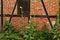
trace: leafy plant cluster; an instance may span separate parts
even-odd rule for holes
[[[50,36],[49,31],[45,26],[44,30],[41,30],[37,27],[39,26],[34,25],[33,22],[30,22],[26,27],[22,27],[20,30],[20,34],[22,39],[25,40],[50,40]]]
[[[39,29],[37,25],[34,24],[34,22],[29,22],[29,24],[28,25],[24,27],[25,26],[22,26],[19,33],[21,36],[20,37],[24,40],[60,40],[60,14],[59,12],[57,18],[54,28],[51,30],[49,30],[45,24],[44,27],[42,30]]]
[[[5,22],[3,29],[3,31],[4,32],[0,33],[0,40],[20,40],[20,36],[19,38],[18,33],[20,31],[16,30],[15,30],[14,26],[10,23],[9,22]]]
[[[45,24],[44,25],[43,29],[39,29],[39,28],[35,23],[31,21],[25,26],[24,27],[23,22],[20,28],[20,30],[16,30],[12,24],[12,23],[7,22],[9,21],[5,22],[3,29],[3,31],[4,32],[0,33],[0,40],[60,40],[60,13],[58,13],[58,14],[55,26],[54,27],[52,30],[49,30]]]
[[[53,40],[60,40],[60,13],[59,11],[57,17],[57,18],[55,26],[52,31],[53,36]],[[58,10],[60,11],[60,9]]]

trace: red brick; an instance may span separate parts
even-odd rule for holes
[[[30,14],[33,15],[46,15],[41,2],[40,0],[30,0]],[[44,0],[45,5],[49,15],[56,15],[59,9],[59,5],[58,2],[59,4],[58,0]],[[4,14],[11,14],[15,3],[17,1],[15,0],[4,0]],[[35,20],[34,21],[38,24],[41,29],[44,24],[45,22],[46,24],[46,25],[50,26],[48,22],[47,24],[48,20],[45,18],[35,18]],[[18,28],[20,27],[20,23],[21,19],[20,17],[13,17],[12,20],[12,22],[14,25],[15,26]],[[24,24],[27,24],[28,20],[28,18],[24,18],[24,22],[25,20]],[[55,21],[56,19],[51,18],[51,21]],[[18,13],[17,12],[17,10],[15,10],[14,14]],[[50,28],[49,26],[48,28]],[[8,4],[9,3],[11,4]],[[9,5],[9,6],[8,7],[8,5]],[[7,19],[8,19],[8,18],[7,17]]]

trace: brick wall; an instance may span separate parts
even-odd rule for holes
[[[40,0],[30,0],[30,15],[46,15],[41,2]],[[58,0],[44,0],[45,5],[47,9],[49,15],[57,15],[58,9],[58,5],[59,7],[58,2]],[[4,4],[3,2],[4,6],[4,11],[3,9],[4,13],[5,14],[11,14],[15,3],[17,1],[15,0],[3,0]],[[40,28],[41,28],[45,22],[48,26],[50,26],[48,21],[47,18],[35,18],[34,22],[35,20],[36,24],[37,22]],[[21,25],[19,25],[21,21],[21,18],[19,17],[14,17],[12,18],[12,22],[17,28]],[[26,17],[24,17],[24,23],[26,24],[28,22],[28,18]],[[57,19],[52,18],[51,17],[51,22],[53,22]],[[17,14],[17,10],[15,10],[14,14]],[[6,17],[7,20],[9,20],[9,17]]]
[[[31,15],[46,15],[41,2],[40,0],[31,0],[31,5],[30,7],[31,11],[30,9],[31,13],[30,11]],[[58,0],[44,0],[45,5],[48,12],[48,15],[53,15],[51,16],[56,15],[57,15],[57,14],[59,7]],[[35,21],[39,23],[40,27],[41,28],[44,24],[45,23],[49,26],[50,26],[48,21],[47,18],[36,18],[36,20]],[[54,24],[56,19],[52,18],[51,18],[51,22],[54,22]]]
[[[42,4],[40,0],[31,0],[31,14],[35,15],[33,14],[40,15],[45,15],[44,8],[43,10]],[[49,15],[56,15],[56,14],[58,10],[58,0],[44,0],[45,5],[47,9]]]

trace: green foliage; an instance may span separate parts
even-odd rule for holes
[[[0,40],[20,40],[22,38],[19,38],[19,36],[15,34],[13,34],[3,33],[1,34],[0,35]]]
[[[13,25],[11,23],[7,22],[5,22],[3,30],[3,33],[0,33],[0,40],[20,40],[21,39],[18,35],[18,33],[19,31],[15,29]]]
[[[34,38],[36,34],[37,30],[37,26],[34,25],[33,22],[30,22],[27,26],[23,27],[21,27],[20,31],[20,35],[22,35],[21,38],[22,36],[23,40],[34,40]]]
[[[56,23],[56,26],[60,26],[60,12],[58,12]]]
[[[15,30],[14,25],[13,27],[12,23],[9,23],[8,21],[6,22],[5,22],[3,30],[4,33],[18,33],[18,30]]]
[[[41,30],[39,30],[38,26],[34,25],[33,21],[32,23],[31,21],[27,26],[23,27],[25,26],[21,27],[20,31],[20,35],[23,40],[51,40],[53,38],[51,38],[49,29],[46,28],[46,25],[43,26],[45,27]]]
[[[36,35],[37,39],[38,40],[51,40],[52,39],[50,35],[50,32],[46,25],[45,24],[43,29],[38,31]]]
[[[58,26],[54,28],[51,33],[54,35],[52,35],[53,37],[52,36],[53,39],[54,40],[60,40],[60,26]]]
[[[38,26],[33,22],[33,20],[28,23],[27,26],[24,26],[24,24],[23,24],[23,20],[22,20],[22,24],[19,31],[14,28],[14,26],[10,23],[9,22],[5,22],[5,24],[4,24],[3,33],[0,33],[0,40],[60,40],[60,13],[58,14],[58,18],[57,18],[55,27],[52,30],[49,30],[45,24],[42,30],[39,29]],[[23,19],[23,18],[22,19]]]
[[[57,18],[55,26],[52,31],[53,36],[52,34],[53,37],[53,40],[60,40],[60,13],[59,11]]]

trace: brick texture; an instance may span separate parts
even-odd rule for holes
[[[13,10],[16,0],[3,0],[3,6],[4,4],[3,8],[4,6],[3,12],[4,10],[4,14],[11,14]],[[18,13],[17,12],[17,10],[15,10],[14,14]]]
[[[46,15],[41,2],[40,0],[30,0],[30,15]],[[58,9],[59,9],[59,5],[58,2],[59,4],[58,0],[44,0],[45,5],[48,12],[48,15],[57,15]],[[3,12],[4,10],[4,14],[11,14],[15,3],[17,1],[15,0],[3,0],[4,7]],[[45,22],[48,26],[50,26],[48,21],[47,18],[35,18],[34,22],[35,20],[35,23],[37,23],[41,29],[44,24]],[[14,25],[15,26],[18,28],[20,27],[20,23],[21,19],[20,17],[13,17],[12,20],[12,22]],[[26,16],[24,19],[24,24],[27,24],[28,20],[28,18]],[[55,21],[57,19],[51,18],[51,22]],[[17,10],[15,10],[14,14],[17,14]],[[9,17],[5,17],[7,18],[8,21],[9,19]],[[49,28],[51,27],[48,27],[48,29]]]
[[[30,13],[32,15],[46,15],[42,5],[41,0],[31,0]],[[58,0],[44,0],[45,5],[48,13],[48,15],[53,15],[51,16],[56,15],[57,15],[57,13],[59,9],[59,5],[58,2],[59,4]],[[36,18],[35,22],[36,20],[36,24],[38,22],[40,24],[38,24],[41,29],[45,23],[48,27],[49,29],[50,27],[49,23],[47,19],[48,18]],[[51,20],[50,18],[51,22],[55,21],[57,19],[51,18]],[[52,22],[52,24],[53,24],[53,23]]]
[[[31,10],[31,16],[32,14],[35,15],[33,14],[38,15],[45,15],[45,14],[42,4],[40,0],[31,0],[31,8],[30,6]],[[58,10],[58,5],[59,7],[58,2],[58,0],[44,0],[45,5],[49,15],[56,15]]]

